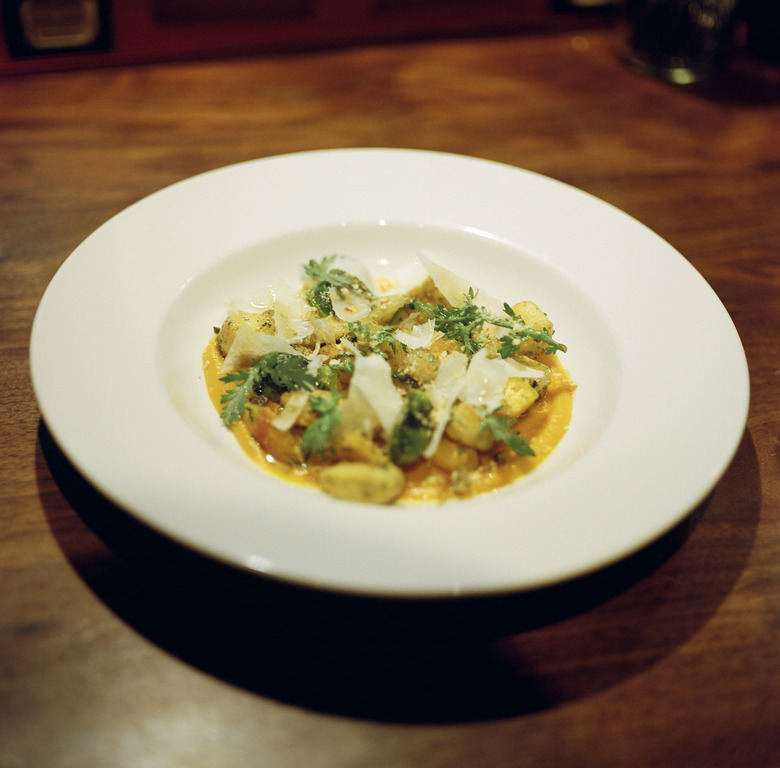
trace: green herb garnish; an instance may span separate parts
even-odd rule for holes
[[[365,324],[359,321],[348,323],[349,331],[354,337],[358,347],[364,354],[378,353],[383,354],[381,347],[385,344],[389,345],[393,352],[395,352],[398,344],[398,339],[394,336],[395,328],[391,326],[373,326],[369,324]]]
[[[343,371],[350,375],[354,374],[354,359],[351,355],[343,354],[330,361],[330,367],[336,371]]]
[[[302,390],[310,390],[315,388],[316,380],[308,370],[309,360],[301,355],[294,355],[282,352],[269,352],[261,358],[260,363],[264,378],[269,380],[282,391]]]
[[[224,406],[221,416],[226,425],[230,425],[241,418],[251,399],[262,397],[277,400],[281,392],[297,390],[313,390],[317,382],[308,370],[308,361],[305,357],[281,352],[270,352],[257,360],[247,369],[241,369],[227,374],[219,379],[225,383],[236,383],[236,385],[222,395],[221,402]]]
[[[481,426],[481,432],[489,428],[496,439],[502,441],[518,455],[535,456],[535,453],[531,447],[527,439],[518,434],[512,427],[513,421],[511,418],[501,416],[494,412],[485,417]]]
[[[301,445],[305,456],[324,453],[334,428],[340,419],[340,415],[338,411],[338,405],[342,397],[339,392],[333,391],[326,398],[309,396],[309,408],[321,415],[306,428],[303,435]]]
[[[540,341],[546,344],[545,353],[549,355],[559,351],[567,352],[566,345],[556,342],[545,329],[538,330],[529,326],[517,315],[509,304],[505,302],[503,306],[507,319],[490,316],[487,322],[510,329],[510,333],[499,338],[502,343],[500,354],[502,358],[506,358],[517,352],[521,344],[530,339]]]
[[[465,302],[461,306],[447,307],[441,303],[435,306],[424,302],[417,302],[415,306],[434,320],[436,330],[442,332],[445,337],[460,342],[467,354],[472,355],[484,346],[484,341],[477,335],[487,323],[508,329],[507,333],[499,339],[502,345],[499,351],[502,358],[506,358],[517,352],[523,342],[532,339],[546,343],[546,354],[553,354],[558,351],[566,351],[566,346],[555,341],[546,330],[538,330],[527,325],[512,309],[510,305],[504,303],[504,316],[497,316],[474,303],[477,293],[472,287],[464,296]]]
[[[262,379],[259,360],[248,369],[241,369],[221,377],[220,381],[227,383],[237,382],[236,386],[224,393],[221,398],[221,402],[224,406],[220,414],[225,424],[229,426],[240,419],[247,407],[250,396],[252,396],[256,383]]]
[[[369,288],[357,277],[341,269],[332,267],[333,262],[337,258],[336,254],[323,257],[319,262],[313,259],[303,266],[305,274],[314,280],[315,285],[307,291],[305,297],[308,303],[323,317],[333,314],[333,307],[329,292],[331,287],[348,289],[368,299],[372,299],[373,295]]]

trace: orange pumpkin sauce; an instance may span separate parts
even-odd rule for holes
[[[430,461],[422,459],[403,469],[407,479],[406,486],[398,502],[428,502],[475,496],[504,487],[537,468],[552,452],[565,435],[571,419],[574,392],[576,388],[557,356],[552,355],[543,360],[551,369],[551,382],[541,398],[523,414],[515,424],[515,428],[529,443],[535,456],[519,456],[500,442],[489,451],[480,454],[480,466],[469,474],[468,492],[457,493],[453,490],[450,474],[434,466]],[[318,487],[317,476],[319,465],[291,465],[280,462],[265,452],[254,438],[250,427],[246,421],[240,421],[229,427],[243,451],[255,462],[274,475],[288,481],[311,487]],[[229,386],[220,380],[220,370],[223,359],[216,345],[216,338],[212,338],[202,356],[205,384],[214,407],[220,413],[222,409],[221,398]]]

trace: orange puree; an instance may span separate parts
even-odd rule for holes
[[[535,456],[519,456],[500,442],[493,449],[480,455],[480,466],[469,474],[469,487],[466,493],[456,494],[452,489],[450,474],[436,467],[429,461],[422,459],[403,469],[408,481],[398,502],[427,501],[438,501],[459,496],[474,496],[503,487],[534,470],[548,457],[564,436],[570,423],[575,386],[557,356],[552,355],[542,361],[552,369],[551,382],[542,397],[524,413],[516,423],[515,429],[528,440],[534,452]],[[263,450],[253,437],[250,426],[245,419],[229,427],[243,450],[258,464],[271,473],[288,481],[317,488],[317,472],[322,465],[290,465],[277,461]],[[221,398],[229,386],[219,380],[222,360],[214,337],[203,352],[203,368],[207,390],[217,412],[222,411]]]

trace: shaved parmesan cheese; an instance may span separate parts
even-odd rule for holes
[[[365,297],[347,288],[330,286],[329,293],[334,312],[339,319],[349,322],[361,320],[371,312],[371,304]]]
[[[524,378],[528,379],[539,380],[545,377],[545,372],[538,369],[522,363],[512,358],[507,358],[503,361],[513,368],[513,377]]]
[[[374,429],[381,426],[374,407],[361,390],[350,387],[348,397],[339,404],[339,413],[340,419],[334,429],[334,435],[338,436],[351,431],[357,431],[373,438]]]
[[[318,343],[335,344],[337,339],[333,325],[323,318],[315,317],[310,321],[315,339]]]
[[[253,330],[250,325],[243,325],[239,329],[230,348],[228,355],[224,359],[221,369],[222,372],[236,370],[251,364],[255,360],[272,351],[295,355],[301,354],[286,341],[278,337]]]
[[[320,368],[328,358],[325,355],[317,354],[316,351],[309,357],[309,362],[307,366],[307,372],[316,378]]]
[[[464,390],[461,394],[461,399],[485,414],[491,412],[502,406],[506,384],[510,378],[523,378],[538,379],[543,377],[543,372],[520,363],[512,359],[490,358],[487,351],[484,347],[473,356],[466,375]]]
[[[415,261],[402,264],[391,264],[390,273],[376,279],[376,293],[380,295],[403,294],[411,291],[422,283],[428,273],[421,264]]]
[[[312,328],[308,320],[310,309],[301,296],[290,288],[283,280],[269,287],[269,304],[273,309],[277,336],[291,343],[299,343],[312,332]]]
[[[434,262],[423,254],[419,254],[419,259],[428,271],[433,281],[438,289],[452,306],[462,306],[471,287],[478,293],[476,303],[480,306],[484,306],[487,310],[495,314],[503,315],[503,302],[478,289],[474,284],[467,281],[462,277]]]
[[[381,427],[385,438],[389,439],[401,412],[403,404],[401,396],[393,384],[391,366],[381,355],[372,355],[364,356],[358,355],[354,361],[354,368],[347,398],[339,407],[343,423],[356,418],[361,422],[359,428],[366,432],[367,421],[373,421],[371,428],[378,423]],[[365,413],[367,404],[375,418],[367,420]],[[355,403],[349,402],[355,398]]]
[[[289,430],[294,424],[308,402],[309,396],[308,391],[298,390],[291,393],[286,405],[283,410],[271,423],[277,429],[283,431]]]
[[[361,356],[359,349],[353,344],[351,340],[343,336],[338,342],[338,346],[340,350],[346,350],[348,353],[353,355],[357,358]]]
[[[435,332],[435,322],[432,318],[424,323],[413,326],[409,332],[401,329],[397,330],[394,335],[403,345],[410,349],[428,348],[434,339],[442,335]]]
[[[339,269],[348,274],[358,278],[372,293],[377,293],[373,277],[371,273],[363,262],[356,258],[349,256],[337,254],[330,265],[330,269]]]
[[[431,417],[435,424],[433,433],[430,441],[423,453],[423,458],[430,458],[437,450],[442,436],[449,420],[452,407],[460,395],[465,384],[465,376],[467,371],[468,359],[466,355],[460,352],[453,352],[442,359],[436,378],[429,388],[427,393],[433,405]]]

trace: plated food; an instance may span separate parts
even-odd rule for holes
[[[288,583],[366,596],[455,598],[539,588],[586,574],[639,550],[676,525],[709,494],[730,463],[744,433],[750,393],[746,357],[733,323],[712,289],[678,251],[640,223],[589,194],[528,171],[476,158],[407,150],[348,149],[263,158],[186,179],[133,204],[96,230],[69,256],[43,295],[31,334],[30,365],[35,394],[46,426],[73,466],[109,500],[155,530],[211,558]],[[226,302],[270,283],[300,285],[300,264],[332,252],[351,254],[380,278],[393,275],[406,292],[425,276],[415,256],[423,254],[475,282],[477,305],[491,309],[486,292],[513,303],[528,297],[549,313],[567,353],[557,352],[577,383],[571,421],[561,442],[531,473],[499,491],[439,504],[353,504],[282,480],[259,468],[241,449],[206,394],[200,356],[227,312]],[[682,327],[695,343],[677,343]]]
[[[279,282],[247,306],[231,308],[202,355],[206,385],[225,425],[232,430],[244,450],[269,471],[290,481],[316,487],[335,498],[375,504],[467,498],[506,486],[537,467],[564,437],[570,420],[575,386],[558,357],[567,347],[554,339],[553,323],[535,303],[526,299],[512,305],[492,298],[456,274],[421,255],[428,276],[408,290],[400,290],[391,278],[372,275],[361,261],[336,253],[302,264],[302,283],[297,290]]]

